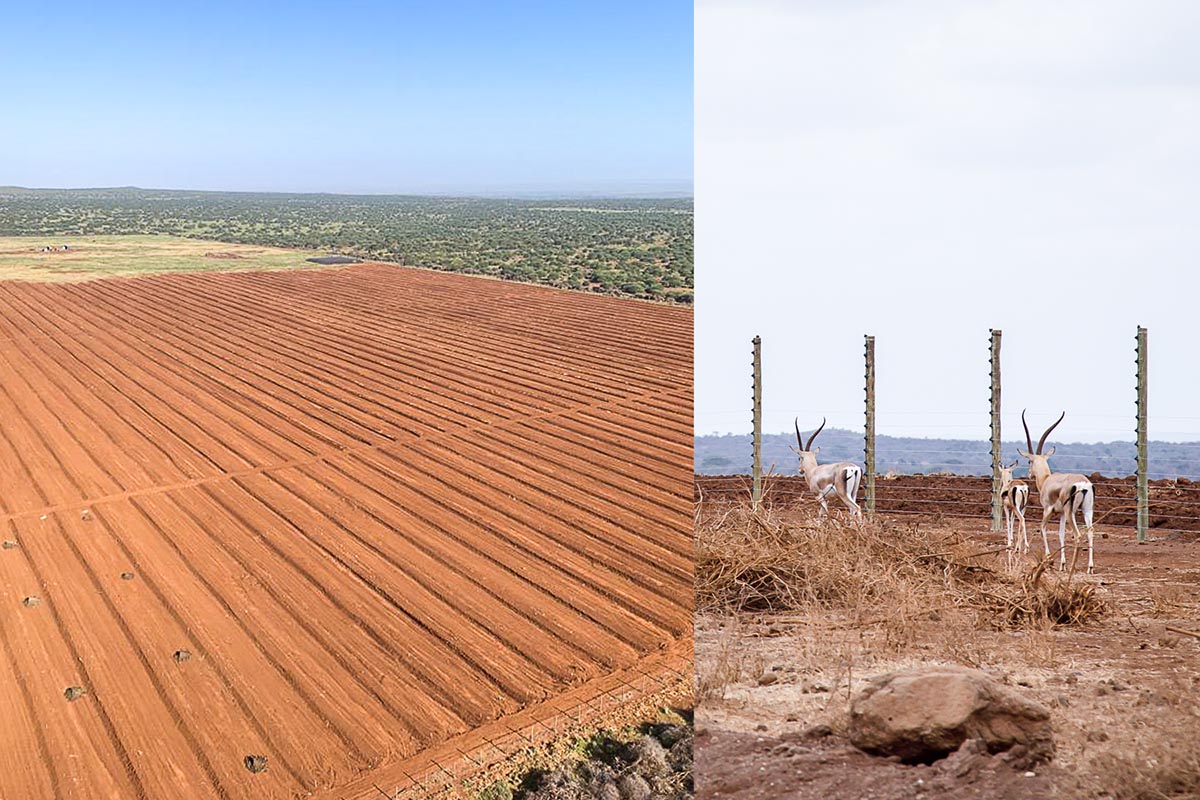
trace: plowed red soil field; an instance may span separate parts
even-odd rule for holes
[[[991,478],[947,475],[900,475],[890,478],[876,477],[876,510],[882,513],[970,518],[991,517]],[[1149,525],[1153,533],[1193,539],[1200,533],[1200,485],[1185,478],[1149,481]],[[1088,476],[1096,490],[1095,522],[1098,526],[1136,528],[1136,481],[1133,477],[1113,478],[1094,473]],[[695,475],[694,500],[749,498],[751,480],[749,475]],[[763,477],[764,500],[768,505],[783,506],[816,502],[803,479],[797,476],[773,476]],[[1030,496],[1026,519],[1031,532],[1040,526],[1042,514],[1039,496],[1030,481]],[[1059,518],[1055,514],[1048,529],[1056,533]],[[840,503],[834,498],[829,501],[831,509],[840,508]],[[864,490],[860,488],[859,499],[861,503]]]
[[[367,797],[406,786],[432,752],[484,762],[479,743],[517,735],[663,671],[690,672],[692,316],[685,309],[367,263],[342,269],[290,272],[177,274],[65,284],[0,282],[0,733],[0,798],[208,798]]]

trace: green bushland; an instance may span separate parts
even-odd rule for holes
[[[523,200],[406,196],[226,193],[135,189],[33,190],[0,187],[0,236],[48,237],[158,234],[227,243],[338,253],[421,267],[483,275],[573,289],[686,303],[693,299],[693,205],[691,199]]]

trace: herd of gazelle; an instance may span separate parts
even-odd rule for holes
[[[1051,555],[1045,526],[1052,515],[1059,514],[1059,569],[1066,570],[1066,523],[1069,516],[1077,542],[1080,534],[1076,513],[1082,511],[1088,538],[1088,573],[1094,571],[1094,533],[1093,522],[1095,493],[1091,482],[1082,474],[1052,473],[1047,460],[1056,452],[1053,446],[1047,454],[1042,451],[1048,436],[1065,419],[1065,412],[1042,434],[1035,450],[1023,410],[1022,419],[1028,450],[1017,452],[1029,461],[1029,473],[1038,491],[1043,511],[1041,530],[1046,556]],[[812,448],[813,442],[824,427],[826,420],[805,442],[796,419],[797,448],[791,448],[799,457],[799,472],[821,504],[820,518],[824,519],[828,512],[827,498],[832,494],[838,497],[858,522],[862,516],[856,497],[863,471],[851,461],[820,465],[816,460],[821,448]],[[1028,553],[1029,539],[1024,518],[1030,489],[1023,481],[1013,479],[1012,470],[1018,464],[1015,460],[1011,465],[1001,467],[1000,495],[1006,523],[1007,539],[1006,551],[1011,564],[1021,547]]]

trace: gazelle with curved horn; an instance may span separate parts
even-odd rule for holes
[[[827,496],[835,493],[856,520],[862,521],[862,514],[856,499],[863,472],[857,465],[850,462],[841,462],[834,464],[818,465],[816,458],[821,448],[812,449],[812,444],[827,422],[824,418],[820,427],[809,438],[806,445],[799,429],[797,417],[795,422],[798,448],[791,448],[800,458],[799,474],[805,478],[811,491],[815,493],[821,504],[820,519],[824,519],[828,512]]]
[[[1093,518],[1095,494],[1092,483],[1083,475],[1066,473],[1052,474],[1047,460],[1057,449],[1052,447],[1049,453],[1042,454],[1042,449],[1049,435],[1065,417],[1065,413],[1041,435],[1035,451],[1023,409],[1022,418],[1029,451],[1017,451],[1029,460],[1030,474],[1038,490],[1043,510],[1043,517],[1041,529],[1046,555],[1050,554],[1046,532],[1046,522],[1053,513],[1060,513],[1060,570],[1065,569],[1065,528],[1068,515],[1074,528],[1076,547],[1079,539],[1079,530],[1076,520],[1076,512],[1082,510],[1088,537],[1088,573],[1094,572],[1094,539]]]
[[[1012,472],[1019,461],[1015,461],[1009,466],[1000,465],[1001,488],[1000,492],[1007,533],[1006,552],[1011,566],[1021,546],[1022,537],[1024,542],[1024,553],[1028,554],[1030,544],[1026,526],[1025,511],[1028,502],[1029,488],[1025,481],[1014,480]],[[1014,544],[1014,521],[1019,521],[1019,533]]]

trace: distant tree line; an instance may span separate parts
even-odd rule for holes
[[[237,243],[325,250],[364,258],[582,290],[691,304],[693,297],[693,208],[691,199],[626,199],[517,200],[407,196],[231,193],[146,190],[131,188],[95,190],[33,190],[0,188],[0,235],[168,234]]]

